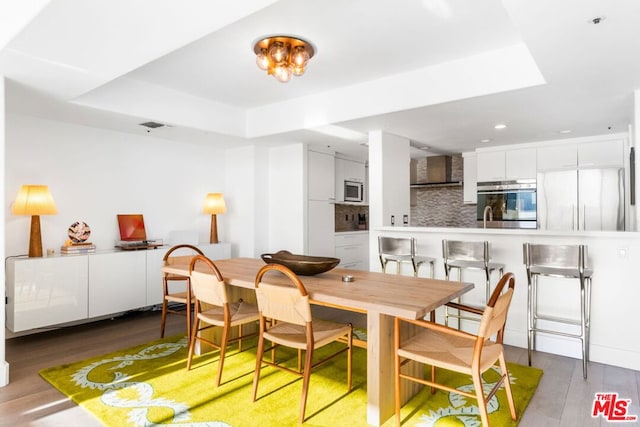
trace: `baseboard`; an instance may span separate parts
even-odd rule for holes
[[[3,361],[0,365],[0,387],[3,387],[9,384],[9,363],[5,361]]]

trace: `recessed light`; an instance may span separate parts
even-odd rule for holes
[[[498,130],[505,129],[507,127],[506,124],[497,124],[493,127]]]
[[[560,130],[559,133],[562,134],[568,134],[572,132],[573,131],[568,129],[566,130]]]
[[[427,146],[423,146],[419,147],[420,150],[424,150],[425,151],[430,150],[431,147]]]
[[[491,142],[491,139],[483,139],[479,141],[482,143],[486,143]]]

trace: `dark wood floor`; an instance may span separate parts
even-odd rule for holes
[[[6,342],[6,358],[10,365],[10,384],[0,389],[0,426],[81,426],[85,427],[101,425],[93,417],[67,399],[38,375],[38,371],[44,368],[72,362],[143,343],[159,338],[160,312],[136,312],[109,320],[11,339]],[[520,423],[521,427],[588,426],[609,425],[600,418],[591,418],[591,411],[595,392],[616,392],[623,398],[632,399],[631,414],[640,415],[639,398],[640,372],[594,363],[589,364],[589,380],[583,380],[581,364],[579,360],[537,352],[534,358],[534,365],[545,371],[539,387]],[[167,335],[183,332],[185,328],[184,317],[169,315]],[[508,347],[507,360],[526,365],[526,349]]]

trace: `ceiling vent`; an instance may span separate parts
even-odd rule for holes
[[[150,121],[148,122],[140,123],[141,126],[144,126],[148,128],[153,129],[158,128],[166,126],[165,125],[161,123]]]

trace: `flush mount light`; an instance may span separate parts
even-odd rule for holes
[[[254,52],[256,55],[256,63],[260,69],[267,71],[267,74],[272,75],[279,81],[285,83],[289,81],[293,75],[298,76],[304,75],[309,59],[314,56],[315,49],[311,43],[300,38],[280,35],[262,38],[254,44]]]
[[[505,129],[507,127],[506,124],[497,124],[493,127],[498,130]]]

